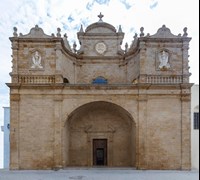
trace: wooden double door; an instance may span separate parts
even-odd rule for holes
[[[93,165],[96,166],[107,166],[107,141],[108,143],[107,139],[94,139],[93,142]]]

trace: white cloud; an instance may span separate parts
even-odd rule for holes
[[[129,0],[120,0],[121,3],[125,5],[124,6],[127,8],[125,9],[130,9],[131,8],[133,4],[130,2],[127,1]]]
[[[1,14],[0,17],[0,48],[1,56],[0,77],[0,83],[9,81],[9,73],[11,70],[11,44],[8,38],[12,35],[14,26],[18,26],[18,32],[25,34],[29,33],[30,29],[37,24],[44,29],[46,34],[56,33],[57,26],[62,29],[62,34],[67,33],[69,41],[72,43],[76,40],[77,42],[77,33],[82,23],[85,29],[90,24],[98,21],[97,15],[101,12],[105,15],[103,20],[113,25],[117,28],[121,25],[125,33],[124,45],[126,42],[131,43],[135,32],[140,33],[139,31],[140,27],[144,26],[144,32],[147,33],[153,34],[164,24],[171,29],[172,33],[176,34],[183,33],[182,29],[186,26],[188,27],[188,34],[193,38],[190,44],[190,57],[191,71],[193,72],[192,81],[198,83],[198,65],[199,53],[198,49],[199,41],[199,10],[199,0],[166,0],[97,0],[75,0],[71,1],[67,0],[16,0],[13,4],[13,0],[1,0],[0,9]],[[89,11],[87,8],[88,4],[90,6]]]
[[[0,6],[1,15],[0,16],[0,40],[1,62],[4,66],[0,66],[0,79],[1,83],[4,79],[8,80],[9,76],[8,74],[11,70],[11,53],[10,42],[7,37],[12,36],[12,28],[17,25],[18,31],[27,34],[31,28],[37,24],[44,29],[47,34],[56,33],[57,26],[62,29],[62,34],[67,33],[71,43],[76,40],[77,42],[77,36],[76,34],[79,29],[81,24],[83,24],[85,29],[90,23],[98,21],[97,15],[101,12],[105,15],[103,20],[114,25],[117,29],[122,24],[123,31],[126,33],[124,43],[126,42],[131,43],[135,32],[140,33],[139,30],[143,25],[145,31],[143,32],[152,34],[156,33],[157,29],[164,24],[171,29],[172,33],[176,34],[183,33],[182,29],[187,25],[189,34],[192,38],[190,49],[191,70],[193,73],[192,79],[196,82],[198,81],[198,65],[199,53],[198,54],[199,35],[198,10],[199,0],[188,0],[184,1],[180,0],[114,0],[75,0],[71,1],[65,0],[15,0],[15,4],[12,0],[2,0]],[[90,5],[89,9],[86,8]]]
[[[151,5],[150,3],[150,8],[153,9],[157,7],[158,3],[158,1],[154,0],[152,0]]]

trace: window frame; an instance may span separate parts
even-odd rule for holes
[[[193,124],[194,122],[193,126],[194,131],[195,130],[199,130],[199,112],[194,112],[193,117]]]

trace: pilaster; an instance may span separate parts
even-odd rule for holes
[[[190,170],[191,168],[191,99],[190,90],[188,89],[182,89],[181,100],[181,135],[182,133],[181,140],[181,145],[182,143],[181,152],[181,169],[184,170]]]
[[[20,169],[20,165],[19,162],[20,158],[19,147],[20,147],[19,142],[20,144],[19,135],[19,123],[20,125],[19,118],[19,112],[20,108],[19,105],[20,99],[20,95],[18,94],[11,94],[10,97],[10,169],[12,170],[16,170]]]
[[[138,126],[137,128],[138,132],[137,132],[138,134],[136,142],[137,146],[136,155],[137,153],[137,160],[136,165],[138,169],[143,169],[143,170],[147,169],[146,149],[146,144],[147,126],[147,96],[144,91],[142,94],[139,94],[138,99]]]
[[[142,83],[146,83],[146,74],[145,76],[146,72],[146,43],[143,41],[140,42],[140,48],[139,46],[140,50],[140,78],[139,82]]]
[[[63,99],[62,95],[55,95],[54,98],[54,168],[62,168],[63,166],[62,148],[62,103]]]
[[[183,83],[189,83],[189,75],[190,77],[189,70],[189,62],[188,57],[189,57],[188,53],[189,47],[189,42],[186,41],[184,42],[183,43],[182,51],[183,55],[182,59],[183,58],[182,62],[183,74],[184,75],[183,78]]]
[[[62,70],[62,59],[63,53],[62,55],[61,48],[62,50],[61,42],[56,42],[56,48],[55,46],[56,56],[56,73],[55,77],[56,83],[63,83]]]

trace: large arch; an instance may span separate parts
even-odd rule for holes
[[[102,141],[106,142],[105,157],[105,161],[103,165],[110,167],[135,167],[136,161],[136,126],[134,120],[128,111],[117,105],[112,103],[102,101],[98,101],[85,104],[75,110],[69,115],[64,127],[63,140],[63,152],[64,166],[87,166],[91,167],[96,165],[95,147],[95,141]]]

